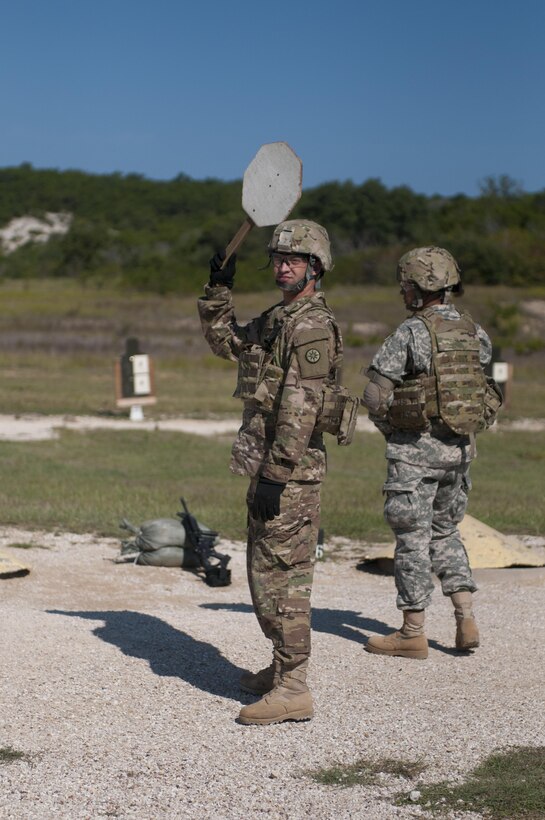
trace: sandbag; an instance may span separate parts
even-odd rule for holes
[[[144,521],[138,528],[126,519],[121,520],[120,527],[129,531],[134,534],[135,538],[123,540],[119,556],[115,559],[117,563],[126,563],[130,562],[142,565],[172,567],[178,567],[192,569],[198,568],[201,564],[201,560],[193,548],[186,544],[186,530],[179,519],[162,518]],[[198,522],[201,531],[211,533],[210,529]],[[214,544],[218,543],[219,537],[215,536]]]
[[[138,529],[124,518],[119,525],[133,534],[133,538],[122,541],[120,554],[114,559],[116,563],[132,563],[151,566],[176,567],[195,571],[204,577],[206,584],[215,587],[226,586],[231,583],[231,572],[227,567],[231,557],[217,552],[215,548],[219,541],[219,533],[201,524],[189,511],[185,499],[180,498],[184,511],[178,514],[179,519],[165,518],[145,521]]]
[[[137,553],[135,563],[142,565],[170,567],[176,567],[188,569],[195,569],[199,567],[201,563],[199,558],[193,549],[189,548],[172,546],[168,546],[153,550],[142,551]]]

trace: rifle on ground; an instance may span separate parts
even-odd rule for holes
[[[187,541],[199,558],[205,573],[205,582],[211,587],[228,586],[231,582],[231,570],[227,569],[227,565],[231,559],[230,556],[218,553],[213,546],[219,533],[212,531],[202,531],[196,519],[189,511],[184,498],[182,496],[181,501],[184,511],[176,514],[180,518],[186,534]]]

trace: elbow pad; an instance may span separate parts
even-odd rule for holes
[[[395,386],[394,382],[373,369],[369,369],[366,374],[370,380],[366,386],[363,395],[363,403],[370,412],[378,416],[382,416],[386,415]]]

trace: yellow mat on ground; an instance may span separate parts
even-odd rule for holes
[[[507,536],[471,516],[466,515],[459,527],[472,568],[482,568],[535,567],[543,566],[545,563],[542,556],[536,551],[526,545],[514,536]]]
[[[14,560],[7,554],[0,552],[0,579],[25,576],[30,573],[30,568]]]
[[[466,515],[459,528],[469,559],[472,568],[540,567],[545,565],[545,560],[539,552],[527,546],[514,536],[507,536],[469,515]],[[383,549],[378,550],[367,560],[380,566],[386,567],[385,562],[393,561],[394,553],[394,545],[385,544]]]

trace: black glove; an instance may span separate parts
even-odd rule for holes
[[[236,274],[236,254],[232,254],[223,269],[221,267],[226,256],[225,251],[219,251],[211,258],[209,263],[210,267],[210,275],[209,284],[212,286],[218,286],[223,285],[230,289],[233,287],[235,272]]]
[[[264,521],[271,520],[280,514],[280,496],[287,484],[273,481],[260,476],[255,493],[252,508],[252,518]]]

